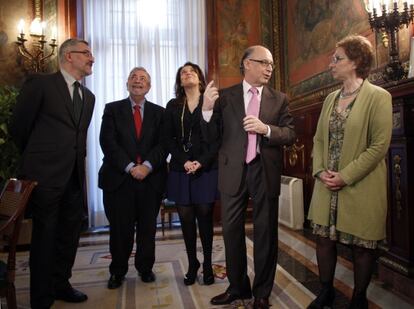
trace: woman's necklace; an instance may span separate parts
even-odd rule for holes
[[[362,83],[360,86],[353,91],[349,92],[345,92],[343,87],[341,90],[339,96],[340,99],[342,99],[350,97],[358,93],[360,90],[362,86]]]
[[[188,152],[192,146],[191,139],[192,131],[192,127],[190,127],[188,139],[189,140],[185,141],[184,128],[184,119],[185,107],[187,104],[187,98],[185,98],[183,103],[183,107],[181,115],[181,124],[182,138],[181,136],[182,141],[182,145],[184,152]]]

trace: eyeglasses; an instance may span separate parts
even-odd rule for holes
[[[93,55],[90,51],[86,50],[82,51],[69,51],[69,53],[77,53],[82,54],[89,58],[93,57]]]
[[[274,70],[275,68],[275,66],[273,62],[270,62],[266,60],[261,60],[249,58],[248,60],[253,61],[259,63],[264,67],[272,66],[271,67],[271,69]]]
[[[334,55],[331,60],[331,63],[336,64],[340,61],[346,59],[345,57],[341,57],[336,55]]]

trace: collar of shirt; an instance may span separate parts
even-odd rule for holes
[[[144,113],[145,103],[146,99],[144,98],[141,102],[137,103],[130,97],[129,96],[129,100],[131,104],[132,111],[134,111],[134,107],[137,105],[141,105],[140,106],[141,117],[143,117]]]
[[[73,100],[73,93],[74,85],[73,85],[76,80],[76,79],[63,69],[60,69],[60,71],[67,85],[71,97]],[[82,96],[82,91],[79,91],[81,96]]]
[[[249,91],[253,86],[250,85],[247,81],[243,80],[242,84],[243,88],[243,94],[245,111],[247,111],[247,107],[250,101],[253,94]],[[254,87],[257,88],[259,93],[258,92],[259,104],[260,104],[262,92],[263,90],[263,86],[259,86],[261,87]]]

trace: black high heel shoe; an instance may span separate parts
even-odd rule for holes
[[[307,308],[308,309],[322,309],[326,307],[332,308],[335,296],[335,289],[332,287],[323,287],[316,299],[313,300]]]
[[[197,260],[197,263],[189,266],[189,269],[184,278],[184,284],[186,285],[190,285],[194,284],[197,278],[198,268],[199,270],[200,264]]]
[[[203,264],[203,279],[204,285],[210,285],[214,283],[215,281],[214,273],[211,264],[207,265],[209,266],[204,266]]]
[[[368,301],[366,297],[366,292],[360,293],[358,293],[354,292],[349,306],[348,309],[368,309]]]

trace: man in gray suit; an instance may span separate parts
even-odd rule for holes
[[[243,82],[220,91],[210,82],[204,94],[203,113],[203,125],[205,137],[212,140],[221,139],[219,154],[219,188],[221,195],[221,209],[226,258],[227,273],[230,285],[225,292],[212,298],[210,302],[214,305],[228,304],[237,299],[246,299],[254,296],[254,308],[269,308],[269,296],[272,290],[277,261],[277,246],[278,198],[280,191],[280,179],[282,167],[282,146],[292,144],[295,138],[293,119],[289,113],[286,95],[266,86],[271,77],[274,67],[272,53],[264,46],[251,46],[244,52],[240,68],[244,78]],[[244,226],[245,212],[250,197],[253,204],[254,244],[254,260],[255,276],[252,289],[247,272],[247,263]]]
[[[84,77],[91,74],[94,61],[88,42],[73,38],[62,43],[59,50],[59,60],[60,70],[56,73],[44,75],[32,75],[26,80],[18,97],[13,116],[10,131],[22,155],[18,176],[23,179],[36,180],[38,184],[31,198],[31,207],[33,219],[32,239],[30,250],[30,289],[31,307],[35,309],[51,307],[55,299],[73,303],[87,301],[87,295],[73,288],[69,281],[77,250],[84,210],[84,191],[86,146],[87,130],[94,110],[95,97],[88,89],[79,83]]]

